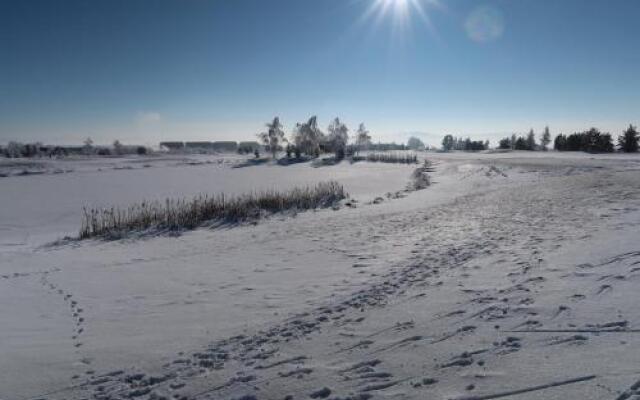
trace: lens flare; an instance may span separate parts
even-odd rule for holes
[[[504,19],[502,14],[499,9],[487,6],[480,6],[472,11],[465,23],[465,29],[469,37],[475,42],[484,43],[490,42],[496,40],[501,37],[504,31]]]

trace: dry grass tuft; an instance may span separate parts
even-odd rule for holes
[[[370,153],[365,156],[354,156],[353,159],[354,162],[360,161],[379,162],[387,163],[404,164],[414,164],[418,163],[417,155],[413,154],[395,153]]]
[[[128,233],[144,231],[150,229],[161,231],[174,231],[194,229],[208,222],[234,223],[257,219],[266,214],[272,214],[292,210],[303,210],[332,207],[347,196],[342,185],[334,181],[318,183],[315,187],[296,188],[283,192],[273,190],[235,196],[226,196],[222,194],[212,196],[202,195],[190,200],[176,200],[168,199],[164,202],[143,202],[126,208],[94,209],[83,209],[82,225],[79,234],[79,239],[84,239],[97,237],[112,238],[121,237]]]

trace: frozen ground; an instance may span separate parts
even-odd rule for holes
[[[377,204],[369,204],[376,196],[404,188],[412,167],[364,163],[317,168],[306,165],[232,168],[234,161],[189,164],[169,159],[155,160],[151,167],[120,170],[126,159],[100,171],[88,162],[73,164],[73,173],[2,177],[0,203],[0,399],[160,398],[227,399],[387,398],[392,399],[491,399],[510,394],[519,399],[629,399],[640,396],[638,283],[640,279],[640,246],[636,243],[640,224],[640,157],[538,154],[430,154],[436,165],[431,188]],[[358,207],[302,213],[294,217],[275,217],[250,226],[221,230],[198,230],[181,236],[48,247],[43,243],[75,231],[81,204],[126,204],[137,200],[215,191],[240,192],[253,188],[311,183],[331,178],[341,181],[358,201]]]

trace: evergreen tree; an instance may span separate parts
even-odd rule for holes
[[[551,141],[551,137],[549,128],[547,125],[544,130],[540,141],[543,152],[548,150],[548,146]]]
[[[526,139],[522,137],[518,137],[515,142],[514,148],[516,149],[514,150],[527,150],[529,149],[528,144]]]
[[[528,134],[526,140],[526,150],[532,151],[535,150],[536,145],[535,136],[533,129],[531,129]]]
[[[509,137],[508,137],[501,139],[499,142],[499,149],[512,149],[512,145],[511,140]]]
[[[554,149],[557,151],[566,151],[567,149],[567,140],[566,136],[561,133],[562,134],[557,135],[554,141]]]
[[[593,153],[602,152],[613,152],[613,145],[611,135],[607,133],[602,133],[596,128],[592,128],[584,133],[578,134],[581,139],[581,146],[580,150]]]
[[[620,150],[629,153],[638,152],[639,146],[638,142],[639,138],[639,134],[637,130],[633,125],[629,125],[629,128],[622,133],[624,134],[618,137],[618,143]]]

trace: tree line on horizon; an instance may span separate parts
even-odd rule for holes
[[[501,149],[524,150],[532,151],[537,150],[541,150],[546,151],[551,141],[551,135],[548,125],[544,130],[538,146],[536,141],[536,137],[533,129],[530,130],[526,136],[519,136],[513,133],[511,137],[502,138],[499,142],[498,148]]]
[[[84,140],[82,145],[45,145],[39,142],[31,143],[23,143],[15,141],[11,141],[5,146],[0,146],[0,156],[11,158],[60,157],[75,155],[91,156],[94,155],[102,156],[121,155],[133,155],[131,154],[143,155],[147,154],[151,151],[146,146],[136,145],[124,145],[119,140],[115,140],[111,146],[97,146],[92,139],[89,137]]]
[[[568,135],[561,133],[556,136],[553,142],[553,148],[557,151],[582,151],[592,153],[601,153],[614,152],[615,148],[612,135],[609,133],[604,133],[596,128],[591,128],[582,132],[578,132]],[[526,136],[521,136],[514,134],[510,137],[505,137],[499,141],[498,149],[524,150],[533,151],[538,150],[547,151],[551,142],[551,134],[548,126],[546,126],[538,142],[532,128]],[[631,124],[617,139],[617,144],[620,151],[629,153],[638,152],[640,136],[636,127]]]
[[[465,140],[461,137],[455,137],[449,134],[444,137],[442,143],[442,149],[445,151],[457,150],[466,151],[474,151],[489,150],[489,141],[473,141],[468,136]]]
[[[322,153],[333,153],[339,161],[348,155],[357,155],[360,150],[386,151],[393,150],[424,150],[428,148],[418,137],[411,136],[406,144],[386,143],[373,143],[369,132],[362,122],[353,137],[349,137],[349,128],[337,117],[332,120],[325,133],[319,128],[317,118],[314,116],[305,122],[296,124],[290,138],[286,138],[280,119],[276,117],[266,124],[267,130],[256,135],[274,159],[279,151],[285,151],[288,159],[294,155],[298,159],[304,155],[310,157],[318,157]],[[103,146],[95,146],[92,139],[87,137],[82,146],[46,146],[39,143],[28,143],[10,142],[4,147],[0,146],[0,155],[8,158],[79,155],[106,155],[147,154],[150,150],[143,146],[126,146],[116,139],[111,147]],[[600,132],[596,127],[588,130],[567,135],[560,132],[553,141],[553,149],[557,151],[582,151],[594,153],[615,151],[612,134]],[[538,140],[532,128],[525,136],[514,134],[499,141],[497,149],[508,150],[547,151],[551,142],[551,133],[547,125]],[[478,151],[491,149],[489,141],[472,140],[468,137],[464,139],[448,134],[442,139],[442,150]],[[631,124],[617,139],[618,151],[631,153],[639,151],[640,134],[635,126]],[[259,150],[250,145],[251,152],[241,145],[250,142],[241,142],[237,149],[240,154],[253,152],[259,158]],[[349,144],[350,138],[354,142]]]

